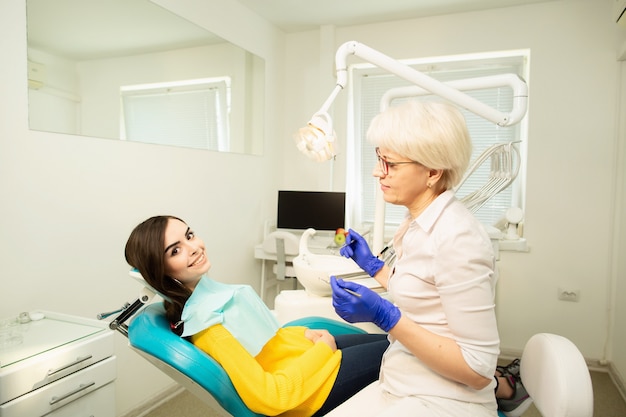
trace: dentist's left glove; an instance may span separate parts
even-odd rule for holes
[[[375,292],[364,286],[350,281],[338,280],[333,276],[331,276],[331,281],[333,304],[334,308],[337,314],[349,323],[366,322],[372,322],[386,332],[393,328],[400,319],[401,313],[398,307]],[[345,289],[352,291],[359,295],[352,294]]]
[[[346,238],[345,245],[340,250],[340,254],[345,257],[353,259],[357,265],[372,277],[384,266],[384,262],[373,255],[365,239],[354,230],[350,229]]]

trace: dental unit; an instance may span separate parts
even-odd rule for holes
[[[350,41],[341,45],[336,52],[335,60],[337,80],[334,89],[318,111],[312,117],[307,126],[300,129],[295,137],[297,148],[309,158],[321,162],[332,159],[335,155],[335,138],[331,116],[327,113],[338,94],[348,85],[348,73],[347,58],[353,55],[377,66],[414,84],[409,90],[400,90],[403,97],[432,94],[447,100],[500,126],[509,126],[519,123],[526,114],[528,101],[528,86],[518,75],[510,74],[459,80],[443,83],[372,48],[355,41]],[[513,91],[513,107],[510,113],[503,113],[462,92],[463,91],[500,86],[509,86]],[[376,253],[383,249],[384,207],[382,196],[378,191],[376,198],[376,206],[372,244],[372,250]],[[384,109],[398,92],[396,89],[383,98],[380,108]]]

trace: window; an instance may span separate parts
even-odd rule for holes
[[[230,96],[230,77],[220,77],[216,78],[127,86],[121,87],[121,139],[131,141],[225,151],[230,151],[229,130]]]
[[[380,112],[380,102],[384,93],[392,88],[410,85],[410,83],[371,64],[356,64],[351,67],[351,97],[349,107],[349,118],[355,131],[349,133],[348,175],[347,184],[350,224],[357,227],[371,225],[374,219],[375,195],[378,182],[372,175],[376,160],[374,147],[366,140],[366,132],[372,118]],[[520,152],[520,165],[518,175],[513,184],[490,200],[474,214],[482,223],[492,225],[501,219],[507,209],[512,206],[523,207],[523,169],[525,165],[525,120],[511,127],[500,127],[462,108],[473,143],[473,152],[470,164],[491,145],[497,143],[519,142],[514,145]],[[514,73],[527,80],[528,51],[513,51],[504,53],[443,57],[405,62],[414,68],[440,81],[447,81],[508,73]],[[512,89],[503,87],[470,91],[466,91],[467,94],[505,113],[509,112],[513,106]],[[457,196],[461,198],[485,184],[491,171],[488,163],[484,163],[474,172],[457,192]],[[392,230],[402,221],[406,212],[405,207],[386,204],[386,227]],[[403,99],[397,99],[391,105],[398,104]],[[433,99],[423,95],[420,99]]]

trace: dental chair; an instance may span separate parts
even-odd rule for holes
[[[528,341],[522,353],[520,371],[523,384],[536,407],[543,417],[593,417],[593,393],[591,380],[588,368],[582,355],[573,342],[562,336],[546,333],[534,334]],[[501,412],[498,416],[505,417]]]
[[[162,302],[150,303],[158,292],[149,286],[136,271],[131,271],[131,275],[144,285],[138,299],[132,304],[125,304],[120,311],[97,315],[101,319],[122,311],[108,326],[127,337],[131,348],[218,412],[224,416],[249,417],[260,416],[248,408],[240,398],[228,376],[220,365],[208,355],[190,343],[171,332]],[[593,417],[593,393],[590,375],[584,358],[574,343],[562,336],[546,333],[540,333],[532,336],[525,345],[521,359],[520,373],[525,387],[542,417]],[[335,336],[343,334],[366,333],[366,331],[346,323],[322,317],[305,317],[285,324],[284,326],[302,325],[311,328],[326,329]],[[499,417],[506,417],[500,412]]]
[[[101,319],[120,312],[109,325],[111,329],[116,330],[126,336],[132,349],[184,387],[223,416],[250,417],[260,416],[249,409],[240,398],[224,369],[212,358],[189,342],[172,333],[161,302],[149,303],[158,292],[149,286],[136,271],[131,271],[131,276],[144,284],[138,299],[132,304],[125,304],[119,311],[97,315]],[[290,322],[283,326],[305,326],[310,328],[325,329],[335,336],[343,334],[366,333],[365,331],[346,323],[320,317],[307,317]]]

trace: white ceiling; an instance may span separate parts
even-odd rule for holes
[[[77,60],[92,59],[195,46],[222,41],[206,31],[144,0],[99,0],[87,2],[83,0],[27,0],[29,45],[54,54]],[[543,2],[554,0],[313,0],[236,0],[287,33],[314,29],[322,25],[342,26],[480,10]]]
[[[344,26],[423,17],[496,8],[544,2],[552,0],[313,0],[236,0],[288,33],[313,29],[322,25]]]
[[[146,0],[27,0],[28,45],[32,47],[71,59],[84,60],[153,52],[204,45],[224,41],[208,31]]]

